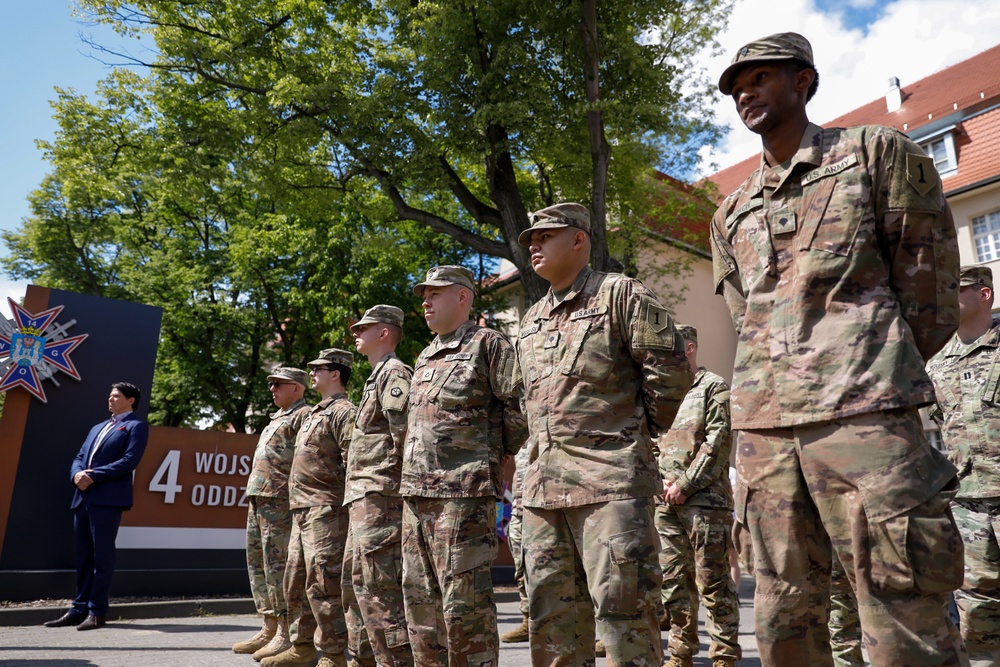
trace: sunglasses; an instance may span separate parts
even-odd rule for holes
[[[295,383],[285,382],[275,382],[271,381],[273,382],[268,382],[268,387],[270,388],[285,385],[291,385]]]

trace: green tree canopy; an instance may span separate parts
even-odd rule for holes
[[[546,284],[531,271],[527,252],[516,243],[530,211],[565,199],[589,203],[595,214],[593,265],[606,270],[611,262],[605,237],[606,220],[627,221],[641,205],[634,183],[647,182],[651,166],[665,165],[674,173],[690,173],[698,146],[717,140],[720,129],[709,121],[713,87],[692,61],[702,48],[715,46],[714,37],[728,16],[729,3],[721,0],[622,0],[615,3],[583,0],[555,4],[525,0],[416,2],[395,0],[324,2],[317,0],[224,0],[190,3],[161,0],[81,0],[85,9],[124,32],[141,32],[153,36],[158,54],[144,64],[177,74],[176,95],[233,100],[245,113],[249,141],[264,141],[275,133],[293,133],[316,146],[322,133],[329,148],[325,166],[341,182],[360,177],[376,185],[400,219],[415,221],[482,254],[510,259],[517,267],[530,302],[545,294]]]
[[[92,100],[62,89],[53,104],[60,129],[53,141],[39,144],[53,167],[31,199],[31,213],[19,230],[2,234],[11,252],[3,264],[10,275],[57,287],[160,305],[165,314],[151,406],[153,422],[174,426],[210,422],[251,430],[264,420],[270,404],[261,369],[279,362],[301,366],[325,346],[352,348],[347,325],[373,303],[396,303],[408,316],[400,357],[410,361],[430,337],[409,286],[435,263],[493,267],[485,258],[505,258],[517,265],[529,302],[544,294],[546,286],[530,269],[527,253],[516,242],[530,211],[565,199],[588,203],[595,212],[593,265],[606,269],[612,261],[604,229],[631,225],[658,206],[650,194],[653,165],[677,174],[691,173],[700,146],[720,136],[708,110],[713,88],[691,62],[727,19],[729,5],[719,0],[542,3],[504,0],[489,3],[289,0],[121,1],[79,0],[90,16],[142,37],[150,58],[106,55],[120,64],[149,66],[114,69]],[[613,254],[625,261],[634,235],[620,234]]]

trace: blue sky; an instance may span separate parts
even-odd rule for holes
[[[868,26],[876,21],[885,5],[890,4],[882,0],[816,0],[815,5],[818,11],[831,16],[839,16],[846,28],[866,31]]]
[[[5,24],[9,27],[0,43],[0,89],[5,91],[8,102],[0,108],[0,200],[0,229],[14,229],[28,213],[27,195],[40,184],[48,168],[34,142],[38,139],[52,139],[57,128],[48,102],[56,97],[54,87],[71,88],[86,94],[92,94],[98,81],[108,74],[109,69],[91,57],[90,47],[81,41],[80,35],[91,36],[101,44],[121,44],[121,39],[108,27],[89,25],[74,17],[66,0],[24,0],[5,4]]]

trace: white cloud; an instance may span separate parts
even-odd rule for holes
[[[25,295],[28,284],[28,281],[14,281],[4,278],[0,278],[0,309],[0,315],[9,319],[12,316],[6,299],[11,298],[20,305]]]
[[[898,0],[886,3],[879,18],[869,25],[867,33],[846,28],[838,16],[819,12],[811,0],[741,0],[733,10],[727,31],[718,37],[724,53],[720,56],[703,58],[702,63],[716,78],[728,64],[733,52],[742,45],[759,37],[777,32],[795,31],[810,39],[820,79],[819,91],[807,108],[811,120],[823,123],[885,95],[890,77],[898,77],[903,87],[994,46],[999,42],[1000,3],[985,3],[980,0]],[[707,160],[704,173],[713,173],[716,169],[729,166],[760,151],[760,138],[744,128],[730,98],[722,98],[716,108],[716,121],[730,127],[730,134],[717,151],[703,150],[702,155]]]

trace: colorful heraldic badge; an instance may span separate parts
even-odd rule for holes
[[[69,355],[89,334],[66,336],[66,331],[75,324],[76,319],[62,325],[54,322],[64,306],[59,306],[33,315],[8,297],[8,303],[15,319],[8,321],[0,316],[0,368],[4,373],[0,386],[0,392],[16,387],[22,387],[43,402],[47,401],[41,380],[48,379],[58,386],[55,376],[56,371],[60,371],[78,381],[80,376]]]

